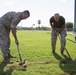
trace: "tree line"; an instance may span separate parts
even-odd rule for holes
[[[24,27],[20,26],[22,27],[18,26],[17,25],[17,29],[20,30],[47,30],[48,31],[52,28],[50,27],[42,27],[44,26],[40,27],[41,21],[39,20],[38,22],[39,26],[37,27],[33,27],[34,25],[34,23],[32,27]],[[67,31],[72,31],[73,29],[73,23],[72,22],[68,22],[65,24],[66,26]]]

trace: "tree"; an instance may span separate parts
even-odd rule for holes
[[[68,31],[72,31],[73,29],[73,23],[71,22],[67,22],[66,25],[66,27]]]
[[[38,25],[39,29],[40,28],[41,20],[38,20],[39,27]]]

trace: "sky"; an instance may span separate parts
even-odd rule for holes
[[[74,0],[0,0],[0,17],[4,15],[6,13],[10,11],[20,12],[25,10],[29,10],[30,12],[30,17],[28,19],[24,20],[23,20],[18,24],[19,26],[28,27],[32,27],[34,23],[35,26],[33,27],[37,27],[38,25],[38,20],[41,20],[41,22],[40,26],[42,27],[43,26],[50,27],[49,20],[55,13],[58,13],[65,18],[66,22],[73,22],[74,24]]]

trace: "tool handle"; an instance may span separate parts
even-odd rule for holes
[[[70,42],[76,43],[76,41],[70,40],[72,39],[67,38],[67,40],[72,41]]]
[[[70,58],[71,58],[69,53],[65,46],[64,45],[63,41],[62,40],[62,44],[67,53],[69,57]],[[61,39],[59,35],[58,36],[61,42]]]
[[[21,63],[22,62],[22,58],[20,52],[19,45],[17,45],[18,52]]]

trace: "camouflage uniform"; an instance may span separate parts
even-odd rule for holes
[[[61,46],[60,50],[63,51],[64,49],[63,45],[62,44],[63,42],[65,47],[66,43],[66,39],[65,38],[67,34],[66,33],[66,28],[65,28],[61,31],[60,35],[61,39]],[[54,30],[52,28],[52,35],[51,33],[52,38],[51,36],[52,46],[52,50],[55,50],[56,44],[57,36]],[[60,28],[56,28],[59,30],[60,30]]]
[[[10,46],[10,36],[9,38],[10,34],[9,36],[10,32],[11,27],[12,28],[16,28],[17,24],[21,21],[20,14],[20,12],[16,13],[17,12],[9,12],[7,13],[0,18],[0,39],[1,49],[3,56],[4,57],[8,56],[9,53],[10,55],[10,48],[9,50]]]

